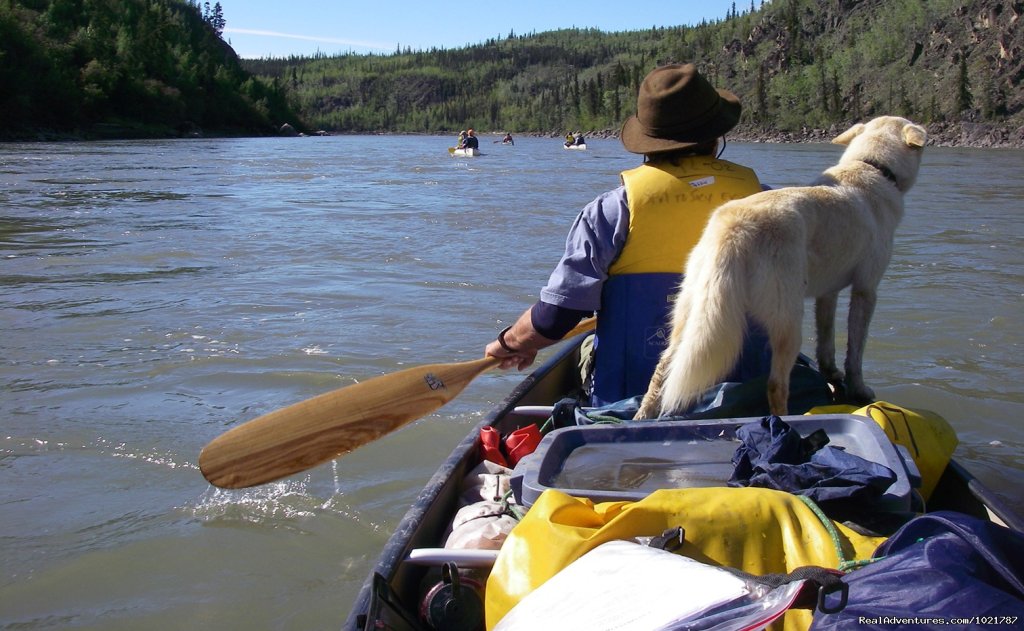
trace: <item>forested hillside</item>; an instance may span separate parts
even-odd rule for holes
[[[801,132],[830,127],[877,114],[901,114],[940,129],[968,129],[983,144],[1022,144],[1024,115],[1024,28],[1021,23],[1024,2],[1001,0],[777,0],[736,8],[724,20],[693,26],[667,26],[641,31],[613,33],[576,29],[525,35],[515,34],[463,49],[404,50],[389,54],[242,61],[245,67],[259,76],[278,80],[308,127],[343,132],[450,132],[467,127],[497,131],[560,133],[572,129],[615,131],[635,107],[635,97],[640,79],[658,63],[693,60],[716,83],[739,93],[745,104],[743,124],[748,133]]]
[[[232,17],[193,0],[0,0],[0,138],[69,136],[74,137],[274,133],[286,122],[302,131],[448,133],[471,126],[482,131],[561,134],[569,130],[614,134],[635,108],[635,97],[642,77],[659,63],[695,61],[714,83],[739,93],[745,105],[740,134],[798,139],[877,114],[899,114],[922,122],[951,144],[1024,146],[1024,0],[740,0],[724,19],[692,26],[660,26],[645,30],[613,33],[576,29],[506,36],[460,49],[399,50],[387,55],[350,55],[240,60],[220,35]]]
[[[217,10],[204,12],[193,2],[171,0],[0,0],[0,138],[161,136],[211,134],[272,134],[283,121],[295,118],[279,89],[243,70],[233,50],[219,36],[225,22]]]

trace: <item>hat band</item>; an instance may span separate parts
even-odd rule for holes
[[[718,98],[711,107],[701,114],[695,117],[689,117],[684,124],[667,126],[655,126],[643,124],[649,132],[649,136],[671,138],[689,132],[706,124],[715,118],[721,110],[722,99]]]

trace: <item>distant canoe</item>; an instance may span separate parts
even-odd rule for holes
[[[450,155],[454,156],[469,157],[473,157],[481,155],[479,149],[475,148],[465,148],[461,149],[453,148],[448,149]]]
[[[585,151],[587,148],[586,144],[581,144],[567,145],[563,144],[563,148],[569,150],[578,150]]]

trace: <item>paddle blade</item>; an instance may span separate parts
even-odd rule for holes
[[[424,365],[385,375],[332,391],[269,413],[229,430],[209,443],[200,453],[199,466],[205,478],[213,485],[224,488],[244,488],[276,480],[308,469],[353,450],[438,409],[453,399],[478,375],[500,362],[494,358],[486,358],[458,363]]]

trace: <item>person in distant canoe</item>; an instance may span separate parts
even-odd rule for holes
[[[464,143],[467,136],[466,130],[462,130],[459,134],[456,146],[456,148],[460,149],[464,147]]]
[[[568,234],[564,253],[539,296],[539,300],[485,347],[485,355],[501,359],[500,367],[524,369],[534,361],[538,351],[557,342],[583,318],[597,311],[597,327],[589,379],[591,405],[601,406],[644,394],[670,332],[671,298],[678,291],[685,259],[699,238],[712,211],[726,200],[741,198],[763,190],[754,170],[716,157],[724,135],[737,124],[741,110],[740,100],[730,91],[714,88],[692,64],[671,64],[651,71],[639,87],[637,113],[624,123],[620,137],[627,151],[644,155],[644,164],[621,173],[622,185],[597,197],[579,213]],[[727,381],[744,381],[767,373],[771,365],[766,335],[754,332],[748,334],[743,353]]]
[[[564,143],[567,147],[575,144],[575,135],[571,132],[566,134]]]
[[[580,132],[576,132],[574,139],[574,145],[585,145],[586,141],[584,135]]]
[[[510,133],[506,133],[504,137],[501,142],[504,144],[513,144],[514,146],[514,141],[512,136]]]
[[[469,129],[465,138],[461,144],[459,148],[470,149],[479,149],[479,139],[476,137],[473,129]]]

